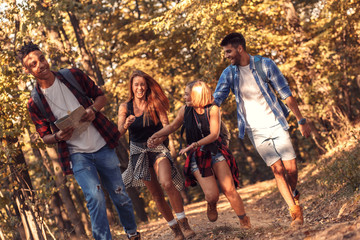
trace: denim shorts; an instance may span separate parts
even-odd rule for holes
[[[214,155],[212,155],[211,165],[213,166],[215,163],[220,162],[226,160],[224,156],[220,153],[222,152],[219,152]],[[193,155],[190,162],[190,168],[192,173],[193,173],[198,170],[199,170],[195,159],[195,155],[193,153]]]
[[[293,147],[291,141],[290,136],[288,132],[282,128],[281,124],[278,124],[272,127],[260,129],[247,129],[247,133],[249,138],[256,149],[262,158],[269,167],[279,160],[285,161],[295,159],[296,155]]]

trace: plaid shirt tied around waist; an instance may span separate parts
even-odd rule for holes
[[[169,159],[171,166],[171,171],[172,181],[175,187],[178,191],[182,191],[184,188],[184,183],[183,178],[180,173],[176,167],[173,159],[169,151],[163,143],[159,145],[154,148],[148,148],[146,143],[139,143],[130,141],[130,158],[127,169],[122,173],[122,177],[126,188],[131,187],[141,187],[145,186],[144,181],[151,181],[150,165],[150,161],[148,153],[163,153]]]
[[[186,159],[184,168],[185,182],[185,187],[196,186],[196,179],[191,172],[191,167],[190,165],[191,159],[195,154],[195,159],[201,175],[203,177],[213,176],[213,172],[211,164],[212,158],[211,151],[202,151],[200,146],[197,148],[189,151]],[[219,152],[223,155],[226,161],[230,168],[235,186],[236,188],[239,187],[239,171],[234,157],[228,148],[223,141],[222,141],[220,137],[214,142],[217,144]]]

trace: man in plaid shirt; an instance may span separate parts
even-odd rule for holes
[[[130,239],[140,239],[136,223],[131,200],[126,192],[121,175],[119,162],[114,150],[117,144],[120,135],[115,124],[111,123],[100,111],[108,101],[101,90],[88,76],[78,69],[70,69],[71,73],[85,93],[81,93],[58,72],[52,72],[44,55],[37,46],[31,42],[24,44],[19,52],[19,57],[22,63],[25,73],[33,75],[37,81],[36,90],[47,116],[34,101],[33,97],[29,99],[28,108],[31,118],[45,144],[57,144],[59,157],[64,174],[73,174],[82,189],[86,199],[91,219],[93,235],[95,239],[111,239],[111,235],[107,215],[104,194],[101,188],[101,183],[105,186],[116,208],[125,231]],[[69,127],[60,131],[53,123],[79,107],[83,106],[86,110],[81,120],[91,122],[86,130],[77,135],[73,135],[74,128]]]
[[[300,194],[296,189],[298,175],[296,161],[296,157],[288,131],[289,127],[286,118],[289,112],[285,105],[276,97],[274,91],[277,91],[281,98],[284,99],[287,105],[297,118],[300,132],[303,136],[308,137],[311,131],[309,126],[299,110],[297,102],[293,96],[286,80],[276,65],[271,59],[263,57],[249,55],[246,51],[246,43],[242,34],[238,33],[231,33],[224,38],[220,44],[223,48],[226,57],[231,61],[231,65],[226,68],[221,75],[214,94],[214,102],[219,106],[228,96],[230,90],[234,93],[237,105],[237,116],[239,132],[239,137],[244,138],[245,132],[267,165],[270,166],[274,174],[279,191],[288,205],[292,219],[292,226],[303,225],[303,219],[302,210],[298,203]]]

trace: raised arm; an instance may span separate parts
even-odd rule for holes
[[[126,132],[129,126],[135,121],[135,116],[133,115],[129,115],[127,118],[127,107],[126,103],[122,103],[119,107],[118,116],[118,129],[120,133],[120,136],[124,135]]]
[[[176,131],[182,124],[184,119],[185,107],[184,105],[179,111],[174,121],[167,125],[165,126],[163,123],[164,127],[162,129],[155,133],[148,139],[147,143],[149,147],[156,147],[159,143],[160,139],[164,138],[161,142],[170,134]]]
[[[199,146],[206,145],[211,143],[218,139],[220,132],[220,120],[221,120],[219,107],[217,105],[213,105],[210,110],[210,118],[209,122],[210,126],[210,134],[196,142],[193,143],[179,152],[180,154],[184,154],[185,153],[191,149],[197,148]]]

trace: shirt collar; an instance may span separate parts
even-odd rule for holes
[[[250,69],[253,70],[255,69],[254,56],[253,56],[249,54],[250,60]]]
[[[254,56],[253,56],[249,54],[248,54],[250,58],[250,69],[253,70],[255,69],[254,58]],[[234,70],[235,69],[239,70],[239,65],[232,65],[231,63],[230,68],[231,66]]]

